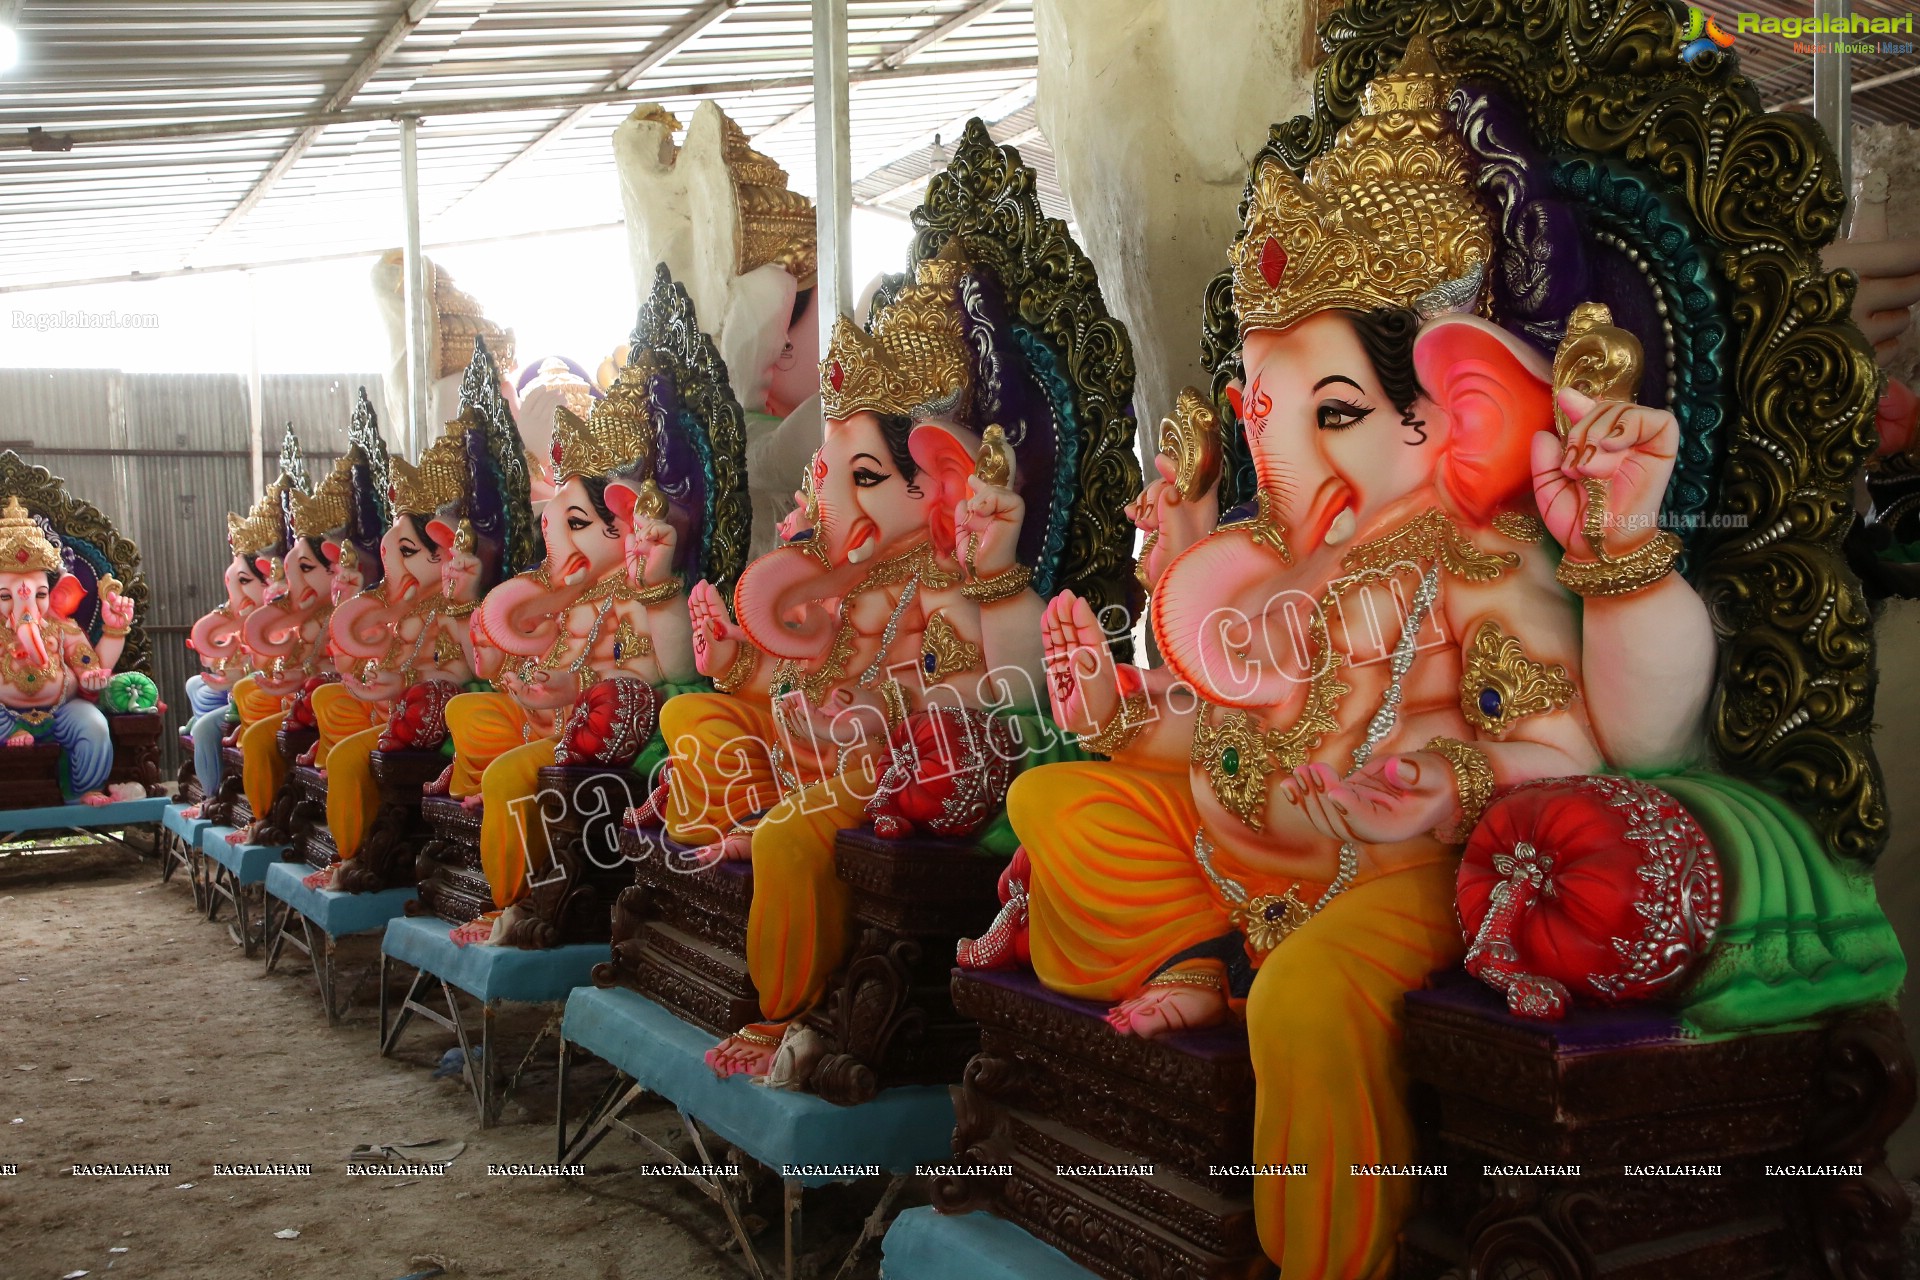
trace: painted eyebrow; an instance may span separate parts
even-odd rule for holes
[[[1317,391],[1330,384],[1341,383],[1352,387],[1357,391],[1365,391],[1360,385],[1350,378],[1338,374],[1326,376],[1314,384],[1312,390]]]
[[[863,458],[873,463],[877,466],[882,466],[886,465],[873,455],[862,452],[854,455],[849,461],[856,461]]]

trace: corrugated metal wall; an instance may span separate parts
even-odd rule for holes
[[[247,511],[256,497],[251,482],[246,381],[236,374],[126,374],[111,370],[0,370],[0,443],[65,480],[71,493],[95,504],[140,548],[152,606],[145,622],[154,643],[154,677],[168,706],[167,775],[176,767],[175,733],[185,708],[184,681],[199,668],[183,647],[189,626],[224,597],[226,514]],[[344,447],[356,388],[364,384],[380,404],[381,374],[277,375],[261,379],[268,477],[272,477],[284,424],[293,422],[317,482]]]

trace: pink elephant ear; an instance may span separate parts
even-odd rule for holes
[[[604,500],[622,527],[631,527],[633,511],[639,497],[638,487],[623,479],[610,479],[604,491]]]
[[[978,440],[966,432],[937,423],[926,423],[915,428],[909,437],[909,451],[923,474],[923,483],[932,490],[934,500],[929,525],[936,551],[944,555],[952,555],[956,541],[954,512],[957,505],[968,497],[967,480],[975,471]]]
[[[64,574],[54,583],[49,596],[49,608],[54,615],[63,618],[70,617],[86,599],[87,590],[72,574]]]
[[[443,552],[453,547],[456,531],[453,525],[442,519],[432,518],[426,522],[426,533]]]
[[[1461,515],[1482,526],[1518,496],[1526,498],[1531,479],[1531,446],[1535,433],[1552,425],[1552,398],[1549,367],[1540,355],[1498,326],[1474,316],[1446,316],[1427,325],[1416,338],[1413,355],[1418,378],[1433,402],[1446,411],[1450,422],[1450,439],[1438,480]]]

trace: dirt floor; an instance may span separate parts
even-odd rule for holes
[[[488,1163],[551,1163],[555,1157],[554,1047],[550,1038],[532,1058],[500,1126],[483,1131],[460,1078],[430,1078],[453,1035],[430,1025],[411,1030],[394,1060],[378,1057],[374,984],[369,980],[342,1026],[328,1028],[304,962],[295,954],[270,977],[229,940],[227,927],[198,919],[183,878],[162,887],[153,866],[122,851],[0,858],[0,1174],[0,1258],[0,1280],[52,1280],[75,1275],[221,1280],[324,1276],[341,1280],[394,1280],[419,1274],[545,1280],[745,1276],[718,1208],[674,1178],[647,1173],[644,1150],[621,1134],[602,1142],[582,1179],[488,1176]],[[345,1157],[358,1144],[454,1139],[468,1144],[442,1178],[348,1177]],[[801,1273],[833,1275],[873,1191],[849,1187],[807,1207]],[[753,1208],[762,1256],[778,1259],[777,1186],[759,1186]],[[517,1063],[546,1016],[530,1009],[505,1024],[502,1062]],[[215,1163],[311,1164],[309,1177],[214,1177]],[[164,1176],[73,1177],[74,1163],[170,1165]],[[610,1077],[595,1063],[575,1074],[576,1112]],[[675,1116],[662,1109],[642,1126],[687,1150]],[[872,1251],[850,1275],[875,1275]]]

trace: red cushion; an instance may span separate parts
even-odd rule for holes
[[[944,707],[912,714],[889,735],[892,760],[868,809],[879,835],[897,839],[917,830],[944,837],[963,837],[977,832],[1001,809],[1013,777],[1016,746],[1004,721],[981,712]]]
[[[1607,1004],[1646,999],[1676,987],[1705,951],[1722,917],[1721,877],[1713,849],[1702,829],[1675,799],[1648,783],[1597,776],[1541,781],[1512,789],[1487,808],[1466,846],[1458,880],[1458,911],[1470,947],[1466,967],[1510,995],[1517,1012],[1559,1013],[1520,1008],[1512,979],[1542,979]],[[1488,916],[1502,885],[1509,910]]]
[[[433,680],[418,683],[408,688],[394,704],[386,727],[377,743],[378,750],[385,751],[438,749],[444,742],[448,732],[445,717],[447,704],[463,690],[451,681]]]
[[[556,765],[599,765],[617,768],[630,766],[654,734],[660,700],[658,692],[644,680],[622,677],[598,681],[580,697],[569,715],[555,750]]]

